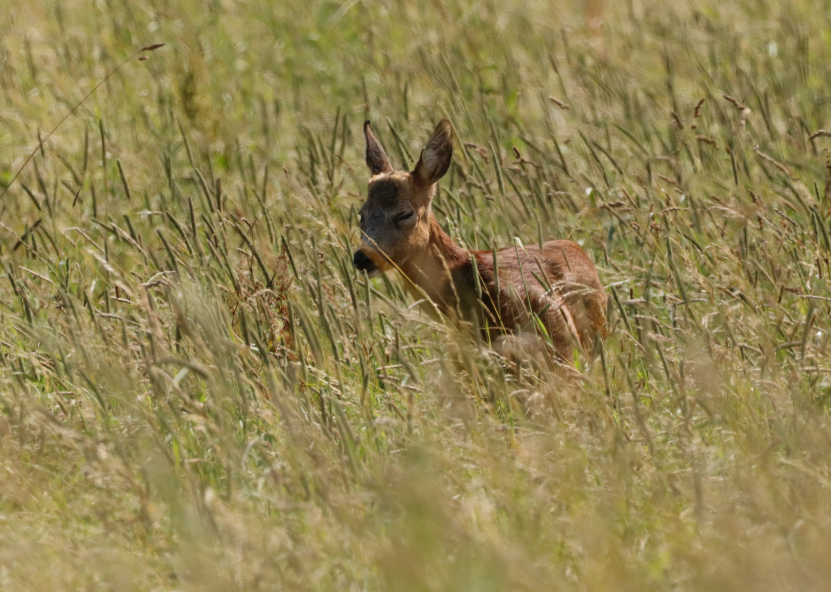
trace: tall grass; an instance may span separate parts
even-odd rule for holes
[[[149,3],[12,0],[0,17],[0,184],[7,185],[42,136],[119,61],[152,42],[166,47],[126,65],[45,143],[0,203],[0,587],[4,590],[821,590],[831,578],[831,386],[829,356],[831,169],[828,165],[831,72],[830,3],[818,0],[663,3],[650,0],[608,3],[601,27],[587,25],[577,2],[516,1],[246,2],[158,0]],[[577,240],[596,262],[610,296],[610,337],[597,360],[575,359],[584,381],[566,385],[530,354],[518,370],[450,325],[423,315],[393,275],[369,281],[350,268],[366,178],[359,122],[369,117],[397,167],[411,167],[434,124],[449,117],[460,140],[434,206],[440,222],[459,243],[480,250],[559,237]]]

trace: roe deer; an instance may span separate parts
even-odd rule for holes
[[[541,245],[502,249],[496,252],[466,250],[456,245],[440,226],[431,210],[436,184],[446,173],[451,163],[453,134],[449,121],[443,120],[438,125],[426,145],[414,170],[410,173],[394,170],[383,148],[371,130],[369,121],[365,121],[366,161],[372,175],[368,184],[368,197],[360,210],[361,247],[354,253],[354,267],[372,276],[396,267],[402,273],[409,288],[419,298],[425,293],[442,313],[470,321],[492,340],[506,334],[536,333],[553,348],[557,362],[568,365],[574,348],[589,349],[597,337],[605,337],[606,295],[593,263],[580,246],[569,240],[552,240]]]

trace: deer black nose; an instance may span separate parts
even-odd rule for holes
[[[353,264],[356,269],[360,271],[365,271],[369,273],[376,269],[376,266],[372,259],[366,255],[363,251],[360,250],[355,252],[353,260]]]

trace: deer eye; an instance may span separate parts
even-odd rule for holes
[[[394,223],[397,224],[411,220],[415,215],[415,211],[409,211],[409,212],[398,214],[394,219]]]

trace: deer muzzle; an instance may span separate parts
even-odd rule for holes
[[[377,275],[380,271],[374,261],[362,250],[359,250],[354,253],[353,262],[355,269],[366,272],[371,277]]]

